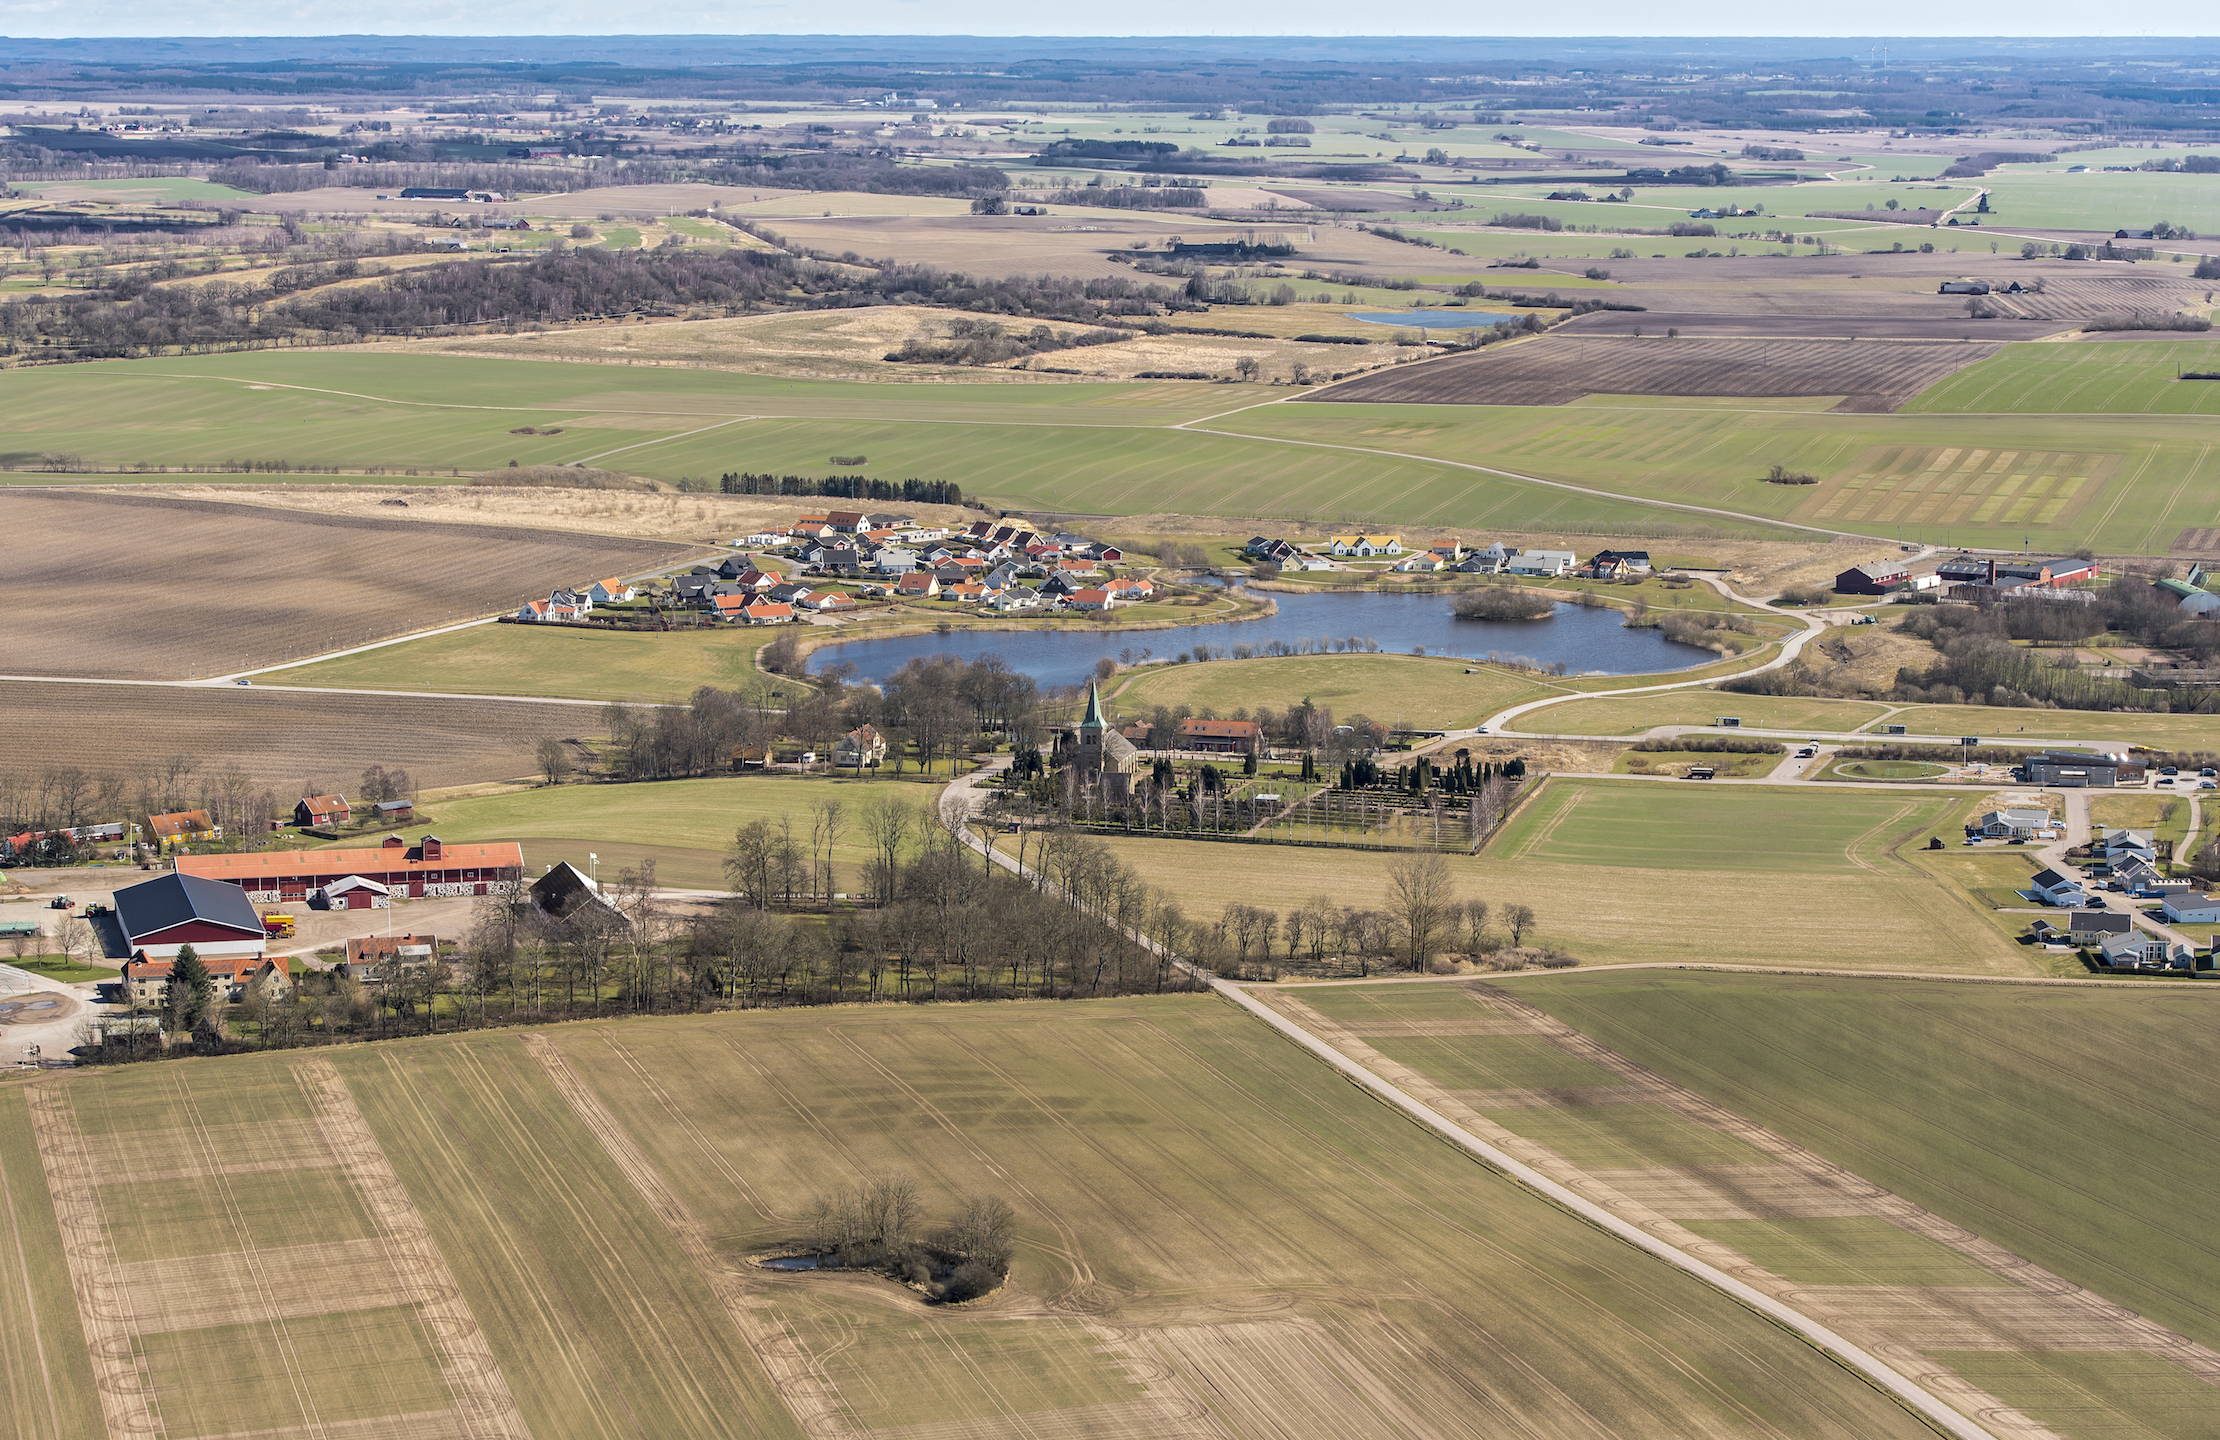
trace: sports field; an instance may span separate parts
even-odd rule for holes
[[[1467,661],[1384,654],[1352,654],[1263,658],[1144,668],[1113,696],[1119,713],[1143,719],[1158,705],[1175,707],[1184,704],[1230,717],[1237,708],[1286,710],[1306,700],[1332,710],[1339,723],[1360,714],[1385,724],[1429,729],[1470,727],[1503,706],[1549,694],[1553,687],[1545,679],[1506,671],[1473,667]]]
[[[651,633],[492,624],[461,630],[259,676],[262,685],[556,696],[634,702],[681,702],[701,685],[742,688],[759,678],[754,655],[768,639],[762,630],[719,629]]]
[[[1009,1440],[1037,1437],[1447,1435],[1623,1435],[1905,1437],[1927,1433],[1873,1389],[1737,1305],[1549,1207],[1389,1114],[1249,1018],[1209,998],[996,1006],[648,1020],[150,1067],[0,1090],[0,1158],[17,1244],[0,1248],[12,1437],[122,1433],[456,1433],[561,1440],[647,1435],[778,1437],[891,1430]],[[990,1299],[955,1309],[863,1275],[773,1275],[744,1262],[799,1240],[812,1197],[890,1167],[916,1175],[928,1224],[983,1188],[1017,1209],[1019,1246],[1010,1281]]]
[[[2176,379],[2181,371],[2220,371],[2220,343],[2205,335],[2187,334],[2168,340],[2127,340],[2070,344],[2017,344],[1936,384],[1905,407],[1909,413],[1955,413],[2220,415],[2220,382]]]
[[[1530,941],[1568,950],[1588,963],[1703,960],[1723,963],[1864,969],[1916,967],[1942,973],[2032,974],[2037,965],[1959,884],[1913,865],[1901,855],[1936,834],[1954,834],[1977,797],[1749,787],[1704,788],[1700,783],[1553,779],[1478,856],[1450,861],[1455,898],[1532,906],[1540,921]],[[1236,903],[1288,910],[1323,895],[1337,906],[1390,910],[1389,855],[1373,852],[1136,838],[1105,842],[1145,878],[1178,894],[1189,915],[1209,919]]]
[[[2120,1118],[2132,1099],[2076,1112],[2075,1085],[2095,1085],[2103,1057],[2144,1027],[2099,1022],[2063,1068],[2024,1090],[2014,1083],[2042,1068],[2044,1042],[2074,1022],[2071,997],[2023,1019],[2022,995],[1979,987],[1654,973],[1560,974],[1496,985],[1260,986],[1259,997],[1472,1132],[1635,1223],[1786,1299],[1981,1415],[2040,1397],[2068,1435],[2196,1436],[2189,1398],[2201,1394],[2206,1418],[2220,1397],[2220,1354],[2208,1347],[2220,1310],[2200,1286],[2220,1248],[2199,1238],[2154,1237],[2093,1265],[2090,1252],[2149,1227],[2136,1202],[2161,1205],[2220,1163],[2210,1143],[2183,1172],[2169,1166],[2160,1116],[2138,1117],[2127,1135],[2045,1151],[2041,1144]],[[2208,1055],[2213,1045],[2197,1018],[2176,1013],[2153,1061]],[[2114,1352],[2138,1383],[2089,1383],[2097,1370],[2075,1364],[2090,1351]],[[2080,1263],[2063,1271],[2021,1242],[2031,1234]],[[2095,1236],[2078,1233],[2093,1204],[2110,1212]],[[2110,1184],[2114,1154],[2132,1166],[2125,1188]],[[2196,1107],[2187,1096],[2165,1109],[2176,1122]],[[2185,1249],[2197,1258],[2189,1274],[2168,1267]],[[2146,1302],[2152,1296],[2182,1302],[2162,1316]],[[1899,1130],[1906,1107],[1924,1122]],[[2064,1187],[2083,1203],[2051,1203]]]
[[[1525,999],[1641,1064],[2080,1284],[2211,1346],[2220,1347],[2220,1244],[2201,1227],[2156,1223],[2188,1195],[2220,1186],[2220,1151],[2199,1090],[2157,1078],[2207,1072],[2216,1062],[2215,994],[2073,989],[1662,972],[1578,975],[1506,982]],[[2134,1056],[2135,1083],[2120,1083],[2121,1056]]]

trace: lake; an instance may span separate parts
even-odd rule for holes
[[[1377,324],[1424,329],[1466,329],[1497,325],[1516,320],[1525,312],[1493,312],[1463,309],[1445,310],[1414,309],[1397,312],[1346,312],[1348,318]]]
[[[1220,659],[1236,645],[1260,647],[1276,640],[1292,645],[1371,640],[1383,651],[1483,658],[1492,655],[1520,658],[1545,666],[1562,662],[1571,673],[1638,674],[1690,669],[1718,659],[1711,652],[1666,640],[1656,629],[1627,629],[1617,609],[1559,604],[1551,618],[1533,621],[1462,621],[1452,618],[1448,595],[1274,593],[1278,614],[1245,621],[1134,631],[1083,629],[998,631],[972,630],[850,642],[818,648],[812,655],[813,666],[852,661],[868,681],[879,682],[913,658],[946,652],[966,661],[991,651],[1047,687],[1081,683],[1101,657],[1120,658],[1129,648],[1137,658],[1171,659],[1202,645]]]

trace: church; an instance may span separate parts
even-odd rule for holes
[[[1086,712],[1067,743],[1059,744],[1058,763],[1072,768],[1082,784],[1098,786],[1101,797],[1110,804],[1127,804],[1134,798],[1136,775],[1143,768],[1137,748],[1105,720],[1097,683],[1090,682]]]

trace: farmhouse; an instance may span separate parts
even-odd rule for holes
[[[267,958],[258,955],[244,958],[201,958],[216,997],[228,1001],[243,1000],[250,989],[259,989],[272,996],[286,994],[292,986],[285,957]],[[160,960],[136,955],[121,967],[122,984],[127,1002],[139,1008],[158,1009],[165,1005],[175,962],[173,957]]]
[[[2163,900],[2161,909],[2170,922],[2176,924],[2220,924],[2220,897],[2194,891],[2169,895]]]
[[[2047,868],[2035,874],[2030,883],[2033,894],[2047,904],[2078,909],[2087,907],[2087,897],[2081,880]]]
[[[302,827],[345,825],[350,822],[352,812],[344,798],[338,795],[308,796],[297,802],[293,814],[293,824]]]
[[[518,842],[447,844],[428,834],[414,847],[395,834],[378,847],[181,857],[174,863],[179,876],[224,882],[241,889],[253,903],[303,902],[311,893],[354,877],[372,881],[410,898],[466,896],[513,893],[524,866]]]
[[[373,983],[381,983],[395,977],[402,970],[430,965],[436,958],[438,942],[435,935],[410,933],[396,936],[389,935],[348,939],[346,943],[345,963],[347,978]]]
[[[1990,286],[1985,282],[1974,280],[1944,280],[1936,293],[1946,295],[1986,295],[1990,293]]]
[[[866,724],[841,736],[835,743],[833,755],[835,766],[860,767],[866,765],[876,765],[884,760],[888,747],[887,742],[873,726]]]
[[[1384,555],[1390,556],[1402,554],[1399,535],[1350,534],[1331,536],[1326,544],[1330,554],[1337,556],[1370,557]]]
[[[1884,595],[1905,587],[1910,583],[1909,570],[1902,565],[1891,561],[1875,561],[1853,566],[1837,575],[1833,588],[1839,594]]]
[[[2073,914],[2067,927],[2068,936],[2074,944],[2086,947],[2100,943],[2105,937],[2130,933],[2133,927],[2131,917],[2127,914],[2101,910],[2077,910]]]
[[[1261,742],[1261,727],[1256,721],[1188,718],[1180,721],[1178,727],[1179,747],[1186,750],[1226,753],[1251,753],[1257,750]]]
[[[213,825],[205,809],[151,816],[149,820],[150,831],[159,847],[165,850],[182,845],[221,838],[221,828]]]
[[[262,956],[268,938],[251,899],[236,887],[174,872],[114,892],[115,915],[126,942],[138,957],[167,961],[173,958],[180,946],[188,944],[207,962]]]

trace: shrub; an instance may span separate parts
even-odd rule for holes
[[[1766,483],[1782,485],[1813,485],[1818,483],[1818,477],[1807,472],[1791,471],[1779,464],[1773,464],[1764,478]]]
[[[1775,598],[1775,604],[1790,606],[1808,606],[1828,604],[1832,597],[1831,591],[1822,586],[1814,585],[1791,586]]]
[[[1554,614],[1555,602],[1548,597],[1519,587],[1498,585],[1461,593],[1452,600],[1451,611],[1453,618],[1496,621],[1511,620],[1536,620]]]

